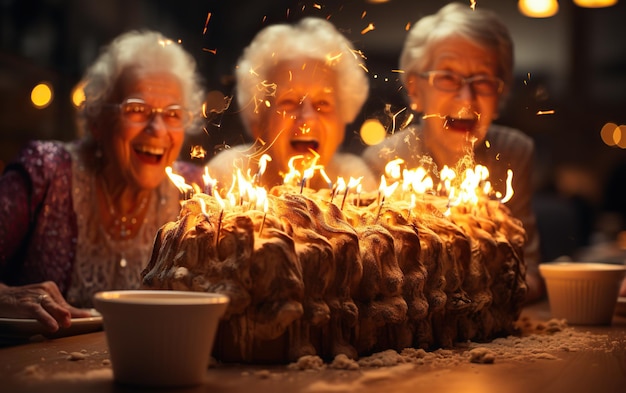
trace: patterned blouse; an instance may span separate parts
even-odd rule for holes
[[[80,307],[92,307],[92,298],[95,293],[102,290],[139,288],[141,284],[141,272],[150,259],[155,236],[159,228],[167,222],[176,220],[180,209],[180,191],[166,178],[149,198],[146,217],[138,232],[130,238],[120,240],[112,239],[102,225],[98,209],[94,172],[81,160],[79,152],[80,142],[32,141],[25,147],[14,162],[8,165],[0,179],[0,281],[8,285],[23,285],[50,280],[55,282],[70,304]],[[191,164],[180,162],[173,167],[175,172],[192,176],[196,179],[201,169]]]

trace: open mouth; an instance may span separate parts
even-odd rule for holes
[[[464,119],[460,118],[455,118],[448,116],[445,118],[444,127],[445,129],[450,130],[464,132],[469,132],[473,131],[478,121],[476,118],[468,118]]]
[[[315,140],[291,140],[290,143],[291,147],[296,151],[300,153],[307,153],[311,150],[316,151],[319,149],[319,142]]]
[[[134,146],[134,150],[140,160],[145,163],[150,164],[156,164],[160,163],[161,159],[162,159],[166,149],[140,145],[142,146]]]

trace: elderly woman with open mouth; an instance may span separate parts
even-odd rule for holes
[[[182,162],[176,163],[186,133],[199,128],[201,105],[204,95],[195,60],[182,46],[156,32],[147,31],[124,33],[106,47],[84,75],[85,100],[77,118],[83,137],[71,142],[31,141],[0,177],[0,317],[36,318],[51,332],[71,324],[71,317],[88,317],[93,294],[99,290],[139,288],[141,282],[140,273],[149,259],[156,233],[163,224],[176,219],[180,209],[180,192],[167,176],[166,167],[174,165],[174,172],[192,174],[201,172]]]
[[[377,186],[367,165],[356,155],[337,152],[344,139],[347,124],[355,119],[368,95],[369,82],[360,57],[355,53],[351,44],[331,23],[323,19],[308,17],[294,25],[284,24],[270,25],[259,32],[243,53],[237,64],[236,75],[236,97],[248,135],[254,142],[222,151],[209,162],[208,171],[223,189],[231,184],[233,173],[239,169],[244,173],[259,174],[259,165],[267,164],[266,170],[255,180],[267,187],[283,184],[285,175],[290,172],[290,164],[304,178],[305,169],[321,165],[332,182],[340,175],[347,181],[349,177],[363,177],[361,183],[366,190],[374,190]],[[312,189],[328,188],[329,184],[320,171],[316,170],[308,175],[307,184]],[[269,156],[271,161],[264,160]]]
[[[513,171],[512,186],[515,194],[507,204],[514,216],[523,222],[528,238],[524,252],[527,266],[528,301],[537,300],[544,292],[537,265],[539,260],[539,241],[531,203],[532,191],[531,181],[534,146],[532,139],[518,130],[491,124],[498,116],[498,110],[506,97],[513,79],[513,44],[507,28],[493,12],[478,7],[474,9],[465,4],[451,3],[434,14],[420,19],[408,33],[400,59],[401,77],[412,110],[420,114],[418,123],[397,132],[379,144],[366,149],[364,157],[376,175],[383,175],[387,161],[397,158],[403,159],[409,169],[431,164],[438,171],[445,165],[454,169],[463,158],[473,156],[474,163],[487,166],[494,188],[504,195],[508,169]]]

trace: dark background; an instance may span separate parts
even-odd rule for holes
[[[0,0],[0,168],[13,156],[24,142],[33,138],[69,140],[75,137],[74,109],[70,103],[69,94],[84,70],[95,58],[100,47],[124,31],[143,28],[155,29],[174,39],[180,39],[185,48],[196,57],[209,90],[218,90],[227,96],[232,94],[232,73],[237,57],[259,29],[271,23],[296,21],[306,15],[327,17],[366,55],[371,81],[371,95],[359,117],[347,130],[345,148],[357,153],[363,148],[358,135],[359,126],[365,118],[377,117],[384,121],[386,104],[395,112],[405,105],[395,69],[408,24],[436,10],[449,1],[425,0],[392,0],[384,4],[374,4],[361,0],[328,1],[244,0],[179,0],[175,1],[121,0]],[[476,6],[496,10],[510,28],[515,42],[515,85],[507,107],[497,122],[519,128],[535,139],[537,147],[536,176],[537,195],[575,201],[587,233],[566,235],[573,246],[581,246],[595,229],[606,195],[604,191],[613,169],[626,163],[626,151],[605,145],[600,138],[600,130],[607,121],[626,126],[626,0],[606,9],[581,9],[569,0],[560,0],[560,12],[552,18],[532,19],[519,14],[516,0],[478,0]],[[201,144],[211,156],[216,146],[239,143],[244,139],[235,104],[224,113],[206,123],[206,134],[191,140],[188,144]],[[50,81],[55,89],[55,101],[46,109],[34,109],[30,103],[30,91],[39,81]],[[365,34],[360,33],[371,22],[376,28]],[[539,110],[554,110],[552,115],[536,115]],[[208,13],[211,17],[204,32]]]

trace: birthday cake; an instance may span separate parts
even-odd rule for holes
[[[452,347],[456,342],[489,340],[512,333],[526,294],[525,267],[522,250],[526,235],[522,225],[500,201],[486,199],[472,205],[449,206],[447,198],[425,194],[410,202],[400,199],[383,201],[374,194],[346,203],[323,192],[281,186],[273,188],[266,197],[264,209],[249,203],[234,203],[226,209],[220,199],[200,193],[185,201],[177,221],[165,224],[156,235],[152,256],[142,275],[144,288],[212,292],[228,295],[231,303],[221,323],[215,345],[215,357],[222,361],[251,362],[289,362],[306,355],[317,355],[327,360],[343,353],[353,359],[387,349]]]

